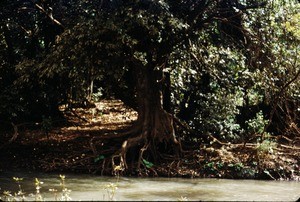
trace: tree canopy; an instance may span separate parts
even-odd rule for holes
[[[299,71],[299,2],[291,0],[280,1],[204,0],[185,0],[175,1],[169,0],[91,1],[56,1],[39,0],[35,1],[2,1],[0,15],[3,20],[0,25],[0,84],[1,88],[0,101],[0,116],[4,122],[22,123],[26,120],[41,120],[43,116],[60,117],[59,106],[63,104],[71,105],[77,102],[95,102],[94,93],[100,93],[106,97],[115,96],[138,111],[138,119],[128,134],[124,135],[120,149],[120,162],[126,167],[126,152],[137,152],[143,158],[143,151],[148,151],[148,158],[152,161],[161,161],[158,154],[165,152],[180,155],[182,146],[176,133],[183,133],[182,139],[193,142],[206,141],[212,136],[225,141],[239,143],[250,139],[262,141],[266,136],[284,134],[292,138],[299,137],[300,94]]]

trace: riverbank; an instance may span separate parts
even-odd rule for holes
[[[73,201],[296,201],[299,197],[300,182],[288,181],[243,180],[215,179],[206,179],[200,178],[196,179],[176,178],[166,178],[156,177],[158,178],[116,177],[100,176],[81,174],[71,174],[65,173],[64,188],[70,191],[66,194]],[[14,199],[14,193],[17,193],[19,189],[18,185],[12,178],[17,175],[24,177],[20,183],[24,192],[26,197],[24,201],[36,201],[35,177],[41,182],[39,191],[44,201],[58,201],[66,199],[63,190],[59,174],[32,172],[26,172],[21,170],[17,173],[14,172],[2,173],[0,186],[2,190],[10,190],[13,196],[9,198],[2,195],[2,200],[9,201],[8,199]],[[16,196],[16,198],[21,200],[21,197]]]
[[[23,168],[48,172],[61,172],[90,173],[100,175],[112,175],[117,174],[128,176],[138,176],[142,172],[117,170],[113,172],[106,169],[112,156],[123,144],[116,138],[108,138],[112,135],[123,134],[137,118],[137,113],[124,105],[120,100],[104,100],[89,108],[78,108],[71,110],[67,110],[63,107],[61,108],[65,117],[65,121],[46,119],[41,123],[19,126],[18,130],[8,131],[1,136],[0,153],[0,170],[10,170],[16,168]],[[223,143],[211,137],[210,145],[188,140],[181,140],[183,151],[181,157],[176,159],[164,155],[164,160],[157,164],[144,160],[142,170],[143,176],[180,177],[193,178],[197,177],[214,178],[245,179],[300,180],[300,150],[299,145],[284,144],[279,138],[268,139],[259,144],[255,143],[237,144]]]

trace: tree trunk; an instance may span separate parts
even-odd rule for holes
[[[127,166],[126,161],[133,158],[132,156],[125,157],[128,149],[136,153],[139,151],[139,156],[137,160],[137,169],[140,170],[140,165],[143,164],[143,156],[145,151],[148,151],[145,156],[145,160],[155,162],[153,163],[158,163],[161,158],[161,154],[170,152],[170,151],[178,157],[179,153],[181,150],[180,143],[176,140],[172,115],[167,112],[163,109],[163,104],[162,85],[163,79],[161,78],[162,72],[156,70],[152,67],[146,66],[139,66],[136,71],[138,80],[137,82],[138,116],[135,135],[123,142],[121,154],[121,160],[126,170]],[[138,150],[134,149],[132,148],[137,148]],[[129,154],[136,155],[131,153]]]

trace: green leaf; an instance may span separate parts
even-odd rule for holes
[[[154,164],[144,159],[143,158],[143,162],[147,168],[150,168],[154,166]]]
[[[105,159],[104,155],[100,155],[94,159],[94,161],[95,163],[100,161],[104,159]]]

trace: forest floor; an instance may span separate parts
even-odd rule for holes
[[[103,100],[88,108],[76,108],[68,110],[61,106],[65,121],[46,119],[41,123],[20,124],[11,131],[7,131],[1,135],[0,146],[0,171],[8,169],[21,168],[51,172],[59,171],[101,174],[110,174],[106,170],[112,155],[121,147],[122,143],[116,138],[108,138],[113,134],[121,134],[128,130],[137,117],[137,112],[127,107],[120,100]],[[300,145],[290,142],[283,142],[278,139],[268,139],[261,143],[233,144],[220,142],[211,136],[211,141],[208,145],[194,138],[186,138],[181,140],[183,151],[181,158],[167,158],[157,166],[144,160],[144,174],[150,176],[183,177],[204,177],[261,179],[300,180]],[[129,174],[135,175],[133,171]]]

